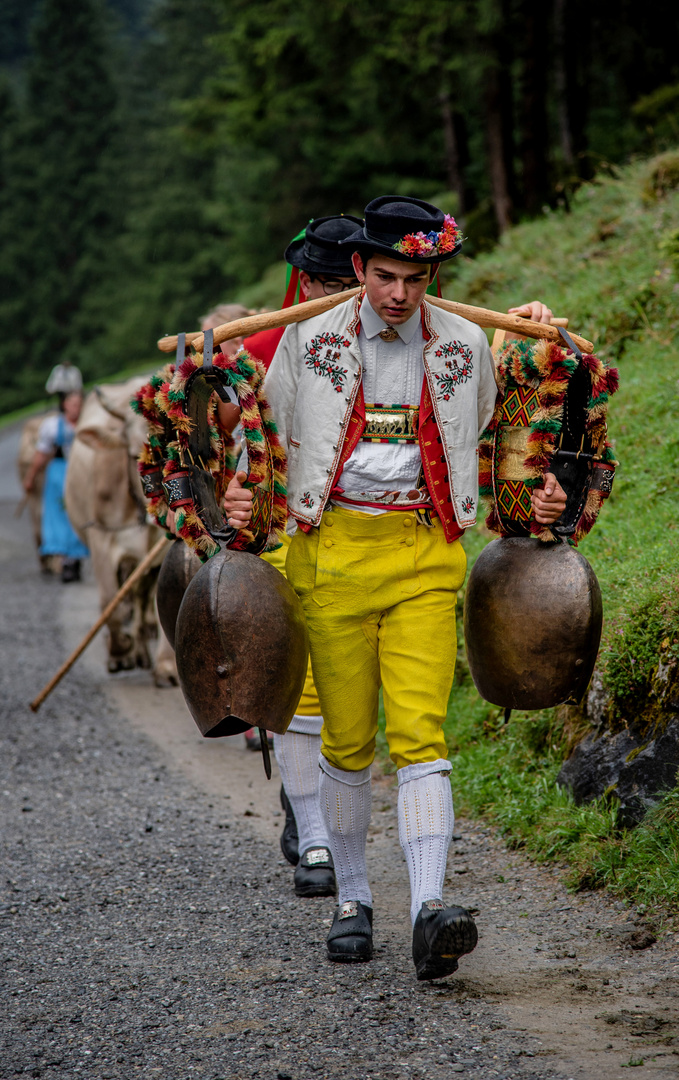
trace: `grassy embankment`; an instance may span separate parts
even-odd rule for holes
[[[569,316],[571,328],[595,342],[595,352],[620,368],[621,389],[612,400],[608,423],[620,463],[614,491],[592,533],[579,546],[598,576],[604,597],[605,625],[599,664],[620,724],[642,705],[659,658],[679,658],[679,453],[679,363],[679,153],[663,160],[639,163],[580,189],[569,213],[556,212],[512,230],[492,253],[457,265],[446,294],[454,299],[502,310],[536,296],[549,304],[556,314]],[[607,887],[622,896],[651,907],[679,902],[679,787],[634,831],[618,828],[614,800],[579,807],[555,785],[555,777],[575,738],[573,719],[565,709],[513,714],[506,728],[500,710],[482,700],[474,690],[461,644],[447,724],[456,807],[463,813],[486,816],[497,824],[511,846],[522,846],[535,858],[557,860],[569,869],[574,887]],[[481,526],[465,541],[470,564],[491,537]]]
[[[51,410],[56,408],[56,395],[32,403],[21,408],[0,415],[0,431],[33,415]],[[150,374],[162,365],[162,356],[159,352],[160,360],[156,357],[141,361],[116,373],[107,375],[105,379],[106,384],[123,382],[135,376]],[[102,380],[93,380],[84,383],[84,391],[86,392],[101,384]]]

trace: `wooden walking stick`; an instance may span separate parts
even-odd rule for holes
[[[304,321],[331,309],[359,292],[358,288],[316,300],[308,301],[286,309],[247,317],[214,328],[213,342],[215,346],[236,337],[249,336],[264,330],[277,328]],[[496,328],[536,339],[547,339],[558,343],[562,341],[557,326],[561,320],[553,320],[551,324],[535,322],[527,318],[472,306],[427,295],[426,302],[449,311],[485,328]],[[195,351],[201,353],[205,336],[200,332],[186,333],[186,342],[191,344]],[[158,348],[165,352],[174,352],[177,346],[178,336],[164,337],[158,341]],[[593,343],[575,334],[570,334],[573,340],[583,353],[593,353]]]
[[[126,580],[104,610],[78,646],[37,696],[30,704],[31,710],[36,713],[40,706],[69,670],[84,651],[115,609],[150,567],[169,542],[167,538],[162,536]]]

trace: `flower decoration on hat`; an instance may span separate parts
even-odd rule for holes
[[[410,233],[394,244],[393,249],[401,254],[411,257],[426,257],[446,254],[454,250],[461,238],[461,233],[452,215],[445,215],[443,228],[439,231]]]

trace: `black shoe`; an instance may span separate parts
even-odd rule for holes
[[[79,559],[64,558],[62,562],[61,577],[61,581],[65,583],[75,581],[79,581],[81,576],[81,564]]]
[[[327,939],[328,958],[333,961],[350,963],[370,961],[373,956],[372,933],[373,909],[357,901],[349,901],[339,906],[336,911],[331,929]]]
[[[336,892],[336,883],[333,860],[329,850],[325,847],[316,847],[305,850],[295,870],[294,877],[295,892],[297,896],[307,897],[326,896],[334,896]]]
[[[467,910],[459,906],[447,907],[439,899],[424,902],[414,925],[412,951],[418,980],[430,980],[444,977],[457,971],[459,956],[472,952],[477,943],[478,935],[475,923]]]
[[[281,785],[280,794],[280,799],[281,805],[286,814],[286,818],[283,830],[280,839],[280,846],[283,854],[287,861],[293,866],[297,866],[299,860],[298,837],[297,825],[292,807],[284,789],[283,785]]]

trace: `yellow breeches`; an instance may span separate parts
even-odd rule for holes
[[[321,716],[321,710],[312,672],[311,659],[309,659],[304,686],[301,697],[296,709],[296,715],[305,716]],[[271,564],[285,576],[286,572],[285,566],[286,558],[291,541],[291,537],[284,533],[282,546],[274,551],[264,553],[261,557]]]
[[[431,529],[418,523],[413,514],[393,511],[377,516],[338,508],[324,514],[321,525],[307,533],[298,530],[291,543],[286,564],[288,579],[301,599],[308,624],[314,673],[324,719],[322,753],[331,765],[350,772],[366,768],[374,758],[379,689],[382,684],[387,738],[391,758],[397,768],[448,758],[442,730],[452,684],[456,654],[455,596],[465,580],[466,557],[460,541],[448,545],[438,521]]]

